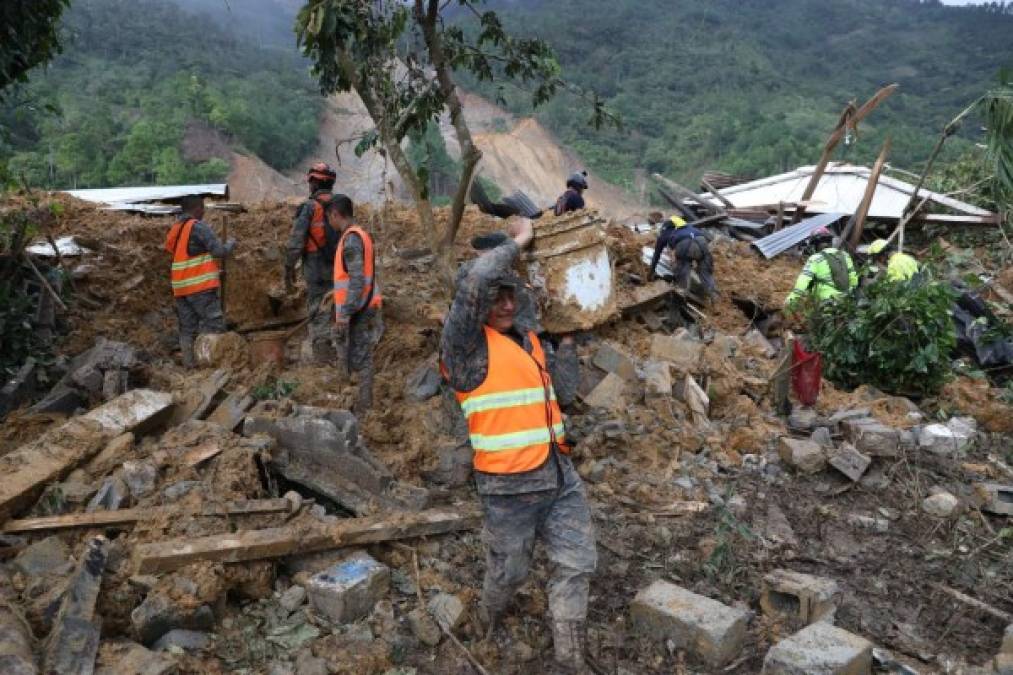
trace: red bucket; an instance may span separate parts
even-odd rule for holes
[[[807,352],[799,340],[795,340],[793,348],[793,359],[791,377],[792,387],[796,397],[801,404],[807,406],[813,406],[816,402],[819,394],[821,382],[821,355],[817,352]]]

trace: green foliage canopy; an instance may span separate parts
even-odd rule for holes
[[[0,94],[13,83],[26,81],[29,70],[48,61],[61,50],[57,23],[70,0],[8,0],[0,4]]]

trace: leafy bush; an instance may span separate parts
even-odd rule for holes
[[[949,311],[957,295],[948,285],[933,281],[926,271],[907,281],[899,283],[881,279],[851,294],[829,301],[809,305],[806,311],[809,348],[821,352],[825,376],[835,383],[850,388],[863,384],[870,384],[884,391],[911,396],[929,395],[938,391],[951,373],[950,354],[956,344],[956,333]]]

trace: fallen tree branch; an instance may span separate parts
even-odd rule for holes
[[[933,586],[938,590],[967,605],[990,615],[1002,621],[1007,624],[1013,622],[1013,615],[985,603],[936,581]]]

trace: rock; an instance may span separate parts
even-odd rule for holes
[[[279,600],[279,604],[290,613],[294,612],[306,601],[307,593],[306,589],[299,585],[293,585],[282,594]]]
[[[38,383],[37,365],[34,358],[28,357],[15,375],[5,383],[0,392],[0,419],[2,419],[11,411],[34,397]]]
[[[855,447],[849,443],[844,443],[840,449],[830,453],[829,464],[846,476],[851,480],[855,482],[859,481],[872,462],[872,458],[862,454]]]
[[[861,528],[879,533],[886,533],[889,529],[889,521],[883,518],[879,518],[869,515],[852,513],[846,516],[846,521],[853,525]]]
[[[710,424],[708,416],[710,401],[706,393],[688,372],[685,376],[682,389],[682,398],[690,409],[694,425],[699,428],[709,428]]]
[[[439,372],[432,366],[428,364],[422,364],[413,371],[407,379],[404,394],[405,398],[418,402],[425,401],[438,394],[441,380]]]
[[[269,664],[267,672],[267,675],[296,675],[292,665],[286,662],[274,661]]]
[[[182,629],[173,629],[162,636],[156,641],[152,647],[153,651],[173,651],[177,649],[187,652],[201,651],[207,648],[210,643],[210,638],[209,634],[205,632]]]
[[[455,595],[443,592],[440,592],[430,599],[427,605],[429,611],[440,626],[452,631],[457,629],[463,620],[464,616],[464,606],[461,600]]]
[[[797,619],[807,624],[819,621],[833,622],[838,607],[842,598],[842,593],[836,581],[780,568],[764,576],[764,586],[760,600],[760,605],[764,613],[775,618],[784,618]]]
[[[672,396],[673,381],[670,363],[662,361],[648,361],[644,363],[643,369],[645,376],[646,396],[650,398],[657,397],[668,398]]]
[[[1004,634],[1003,641],[1000,649],[1000,653],[1013,655],[1013,624],[1011,624],[1006,627]]]
[[[775,504],[771,503],[768,507],[766,517],[760,524],[758,528],[763,537],[777,543],[792,547],[797,547],[799,543],[791,525],[783,511]]]
[[[161,593],[154,592],[149,594],[131,613],[131,623],[135,633],[143,644],[150,645],[171,630],[182,628],[194,630],[212,630],[214,623],[213,611],[206,605],[201,605],[195,608],[183,608]]]
[[[54,572],[66,566],[69,561],[70,552],[66,545],[57,536],[50,536],[29,546],[16,556],[12,564],[14,568],[29,577],[40,576]]]
[[[129,496],[129,490],[127,485],[122,479],[117,476],[112,476],[105,479],[99,489],[86,507],[86,512],[94,512],[100,510],[118,510],[120,507]]]
[[[979,483],[974,486],[975,496],[980,503],[981,510],[1000,515],[1013,516],[1013,485],[1002,485],[994,483]]]
[[[87,405],[86,397],[76,389],[62,382],[55,385],[43,399],[31,407],[29,411],[35,414],[53,414],[72,415],[79,409]]]
[[[918,434],[918,447],[932,453],[941,455],[962,453],[970,446],[974,439],[976,430],[960,418],[953,418],[946,424],[930,424],[921,428]]]
[[[471,480],[473,465],[473,452],[469,443],[443,446],[437,451],[437,464],[434,469],[422,472],[423,478],[438,485],[445,485],[449,487],[458,487],[466,484]]]
[[[180,499],[186,495],[192,490],[202,485],[201,481],[192,481],[185,480],[175,482],[164,489],[162,494],[166,502],[174,502]]]
[[[632,359],[615,345],[606,342],[600,345],[592,360],[593,365],[606,372],[615,374],[629,382],[637,382],[637,371],[636,366]]]
[[[87,467],[87,472],[94,476],[102,476],[122,464],[124,458],[133,448],[135,437],[133,433],[129,432],[114,437],[97,456],[91,460]]]
[[[771,359],[777,356],[778,351],[762,333],[756,329],[752,329],[744,336],[743,340],[744,344],[753,348],[763,354],[766,358]]]
[[[241,334],[233,332],[214,334],[205,333],[198,336],[195,342],[194,351],[197,365],[202,368],[210,368],[227,367],[237,371],[249,364],[249,352],[246,341]]]
[[[793,429],[800,431],[807,431],[814,428],[817,424],[818,416],[817,412],[812,408],[808,406],[801,406],[795,405],[788,419],[788,426]]]
[[[704,349],[703,343],[686,336],[680,337],[656,334],[652,338],[650,355],[652,359],[666,361],[672,363],[679,373],[691,373],[696,371],[699,366]]]
[[[584,397],[584,402],[591,407],[617,411],[626,409],[627,405],[625,394],[627,385],[625,380],[613,373],[609,373],[594,389],[588,396]]]
[[[939,492],[926,498],[922,503],[922,510],[935,517],[946,518],[950,517],[957,509],[960,503],[957,497],[947,492]]]
[[[845,436],[860,452],[875,457],[886,457],[893,458],[899,456],[900,430],[885,425],[871,418],[846,419],[842,424]]]
[[[763,664],[762,675],[857,675],[870,673],[872,666],[872,642],[825,622],[816,622],[778,643],[768,651]]]
[[[431,615],[422,607],[417,607],[407,614],[407,618],[413,634],[423,643],[430,646],[436,646],[440,641],[442,637],[441,629]]]
[[[103,642],[102,658],[105,663],[95,671],[95,675],[171,675],[178,672],[175,660],[169,655],[154,652],[137,643],[123,640],[118,640],[114,642],[107,641]]]
[[[310,650],[307,648],[300,651],[295,662],[295,671],[296,675],[329,675],[330,671],[326,660],[322,658],[314,656]]]
[[[137,461],[128,461],[123,463],[122,477],[133,497],[138,499],[150,493],[154,490],[158,474],[157,468],[149,462]]]
[[[831,426],[837,426],[848,420],[855,420],[865,418],[870,418],[871,414],[871,410],[868,408],[858,408],[839,411],[833,415],[828,420]]]
[[[360,551],[348,557],[340,563],[312,577],[306,585],[311,606],[334,623],[342,624],[357,620],[370,614],[373,607],[389,590],[390,578],[390,571],[388,567],[378,562],[366,553]]]
[[[810,440],[825,448],[830,449],[834,448],[834,444],[831,433],[829,428],[821,426],[814,428],[810,436]]]
[[[684,649],[694,656],[703,660],[713,667],[724,665],[734,658],[743,646],[751,613],[747,610],[728,606],[665,581],[659,580],[639,592],[633,601],[630,611],[632,624],[643,633],[656,640],[673,644],[676,649]]]
[[[804,473],[817,473],[826,467],[827,461],[824,449],[812,441],[785,437],[781,437],[779,453],[783,462]]]

